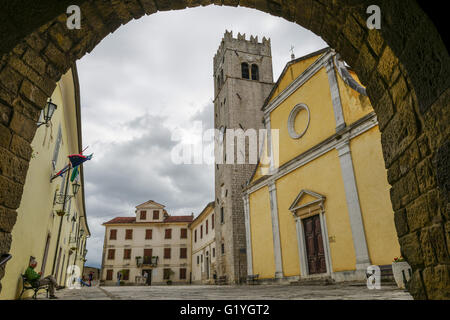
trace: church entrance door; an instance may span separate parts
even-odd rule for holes
[[[314,216],[307,218],[303,220],[304,231],[306,243],[307,259],[309,274],[321,274],[327,272],[326,268],[325,253],[323,243],[323,238],[321,230],[320,215],[314,215]]]

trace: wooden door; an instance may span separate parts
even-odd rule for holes
[[[142,276],[144,276],[144,273],[147,273],[146,284],[150,286],[151,285],[152,275],[152,269],[144,269],[146,270],[142,270]]]
[[[303,220],[303,221],[305,235],[307,256],[307,261],[309,270],[309,274],[317,274],[326,273],[325,252],[323,245],[323,238],[321,230],[320,218],[319,214],[314,216]]]

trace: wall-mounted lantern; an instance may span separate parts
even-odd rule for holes
[[[73,195],[75,196],[78,192],[80,188],[81,185],[80,184],[78,181],[74,181],[74,183],[72,185]]]
[[[39,127],[42,125],[47,125],[51,119],[53,115],[55,110],[57,109],[57,105],[52,102],[51,98],[50,98],[43,110],[43,122],[38,122],[37,125]]]
[[[55,192],[54,198],[53,205],[58,204],[63,204],[68,201],[71,197],[75,197],[75,196],[78,192],[81,186],[79,182],[77,181],[75,181],[72,185],[72,189],[73,193],[72,195],[68,194],[63,194],[57,189]]]

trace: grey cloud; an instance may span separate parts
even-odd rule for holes
[[[214,128],[214,106],[212,102],[206,104],[203,108],[197,111],[191,116],[190,121],[200,121],[203,125],[203,129],[206,130],[212,128]]]

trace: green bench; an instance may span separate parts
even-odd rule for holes
[[[37,295],[38,291],[42,290],[46,290],[46,296],[48,299],[49,295],[49,285],[35,286],[30,283],[25,275],[21,275],[22,281],[22,291],[19,297],[20,300],[22,296],[25,291],[29,290],[33,290],[34,292],[33,296],[32,297],[33,299],[37,299]]]

